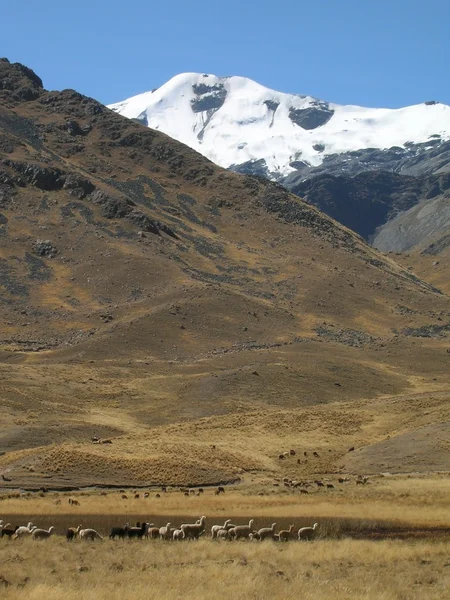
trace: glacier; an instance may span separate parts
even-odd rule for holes
[[[110,109],[162,132],[194,149],[222,167],[231,168],[250,162],[262,161],[270,178],[281,179],[294,172],[299,165],[319,166],[325,157],[369,148],[384,149],[430,143],[430,147],[438,141],[450,140],[450,106],[433,101],[398,109],[376,108],[333,104],[310,96],[284,93],[269,89],[248,78],[236,76],[220,77],[211,74],[183,73],[174,77],[159,88],[110,105]]]

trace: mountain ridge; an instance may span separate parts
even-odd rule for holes
[[[391,149],[401,155],[402,151],[410,155],[432,147],[450,139],[450,106],[433,101],[398,109],[366,108],[352,105],[344,106],[327,102],[310,96],[280,92],[265,87],[245,77],[218,77],[214,75],[194,73],[184,73],[176,76],[160,87],[108,106],[126,117],[138,119],[147,126],[161,130],[203,154],[221,166],[248,173],[263,174],[272,179],[280,180],[297,171],[303,172],[319,167],[327,157],[368,149]]]
[[[422,421],[420,413],[396,397],[406,390],[438,390],[448,385],[449,297],[405,267],[366,244],[361,237],[274,182],[227,171],[181,143],[118,114],[74,90],[46,91],[31,71],[3,60],[0,64],[0,354],[2,426],[0,433],[0,468],[16,486],[34,489],[75,485],[203,485],[244,480],[248,473],[267,479],[284,467],[278,457],[283,448],[319,449],[320,460],[291,464],[298,480],[335,469],[351,444],[374,443],[378,437]],[[389,416],[385,413],[387,396],[395,396]],[[92,438],[110,439],[111,444],[92,444]],[[427,423],[438,418],[433,410],[426,417]]]

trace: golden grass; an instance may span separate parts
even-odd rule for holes
[[[292,542],[284,545],[271,543],[216,543],[205,540],[193,543],[131,542],[68,543],[55,537],[42,543],[25,540],[18,543],[0,543],[0,574],[11,584],[2,588],[2,600],[25,598],[32,600],[39,599],[127,600],[184,598],[188,600],[208,598],[244,600],[277,599],[393,600],[444,599],[450,584],[449,542],[435,542],[405,543],[393,541],[373,542],[349,540],[321,540],[309,543]]]
[[[352,482],[344,485],[341,491],[313,493],[306,495],[283,490],[263,495],[257,495],[258,483],[243,489],[236,488],[218,496],[207,487],[201,496],[186,496],[177,490],[170,490],[166,493],[160,492],[161,498],[157,498],[155,490],[150,490],[150,498],[142,498],[143,490],[135,490],[141,496],[135,499],[133,491],[126,491],[127,499],[122,499],[122,491],[67,493],[48,493],[42,497],[37,494],[21,495],[4,493],[0,498],[0,515],[5,514],[24,517],[54,515],[79,515],[117,515],[132,514],[169,516],[174,515],[186,515],[194,517],[204,514],[211,518],[241,517],[297,519],[307,518],[342,519],[353,519],[408,524],[415,527],[425,527],[450,526],[450,508],[448,504],[450,493],[450,481],[447,476],[435,476],[425,477],[389,477],[373,479],[365,486],[357,486]],[[80,506],[68,506],[68,497],[79,499]]]

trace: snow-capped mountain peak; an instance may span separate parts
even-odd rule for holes
[[[276,179],[284,177],[300,167],[315,167],[321,164],[325,157],[370,148],[385,149],[395,147],[406,148],[412,145],[450,139],[450,107],[433,101],[398,109],[380,109],[332,104],[309,96],[295,95],[274,91],[244,77],[219,77],[207,74],[184,73],[176,76],[159,88],[109,106],[113,110],[127,117],[137,119],[150,127],[161,131],[191,147],[223,167],[237,167],[246,163],[260,163],[268,176]]]

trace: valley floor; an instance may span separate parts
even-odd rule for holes
[[[225,493],[216,496],[214,489],[205,489],[203,494],[186,496],[177,489],[151,490],[147,499],[141,490],[94,490],[71,493],[32,493],[4,492],[0,498],[0,517],[14,524],[26,523],[30,519],[40,527],[56,526],[56,535],[45,541],[0,539],[0,582],[3,598],[54,599],[85,599],[198,598],[274,599],[283,598],[397,600],[422,598],[445,599],[450,583],[450,510],[448,503],[450,480],[448,473],[370,478],[363,486],[351,481],[333,495],[299,495],[290,491],[279,490],[261,495],[256,484],[227,489]],[[255,518],[255,529],[277,522],[277,531],[294,523],[295,528],[319,522],[318,537],[309,543],[292,539],[289,543],[245,541],[221,542],[208,539],[211,524],[223,522],[228,516],[239,524]],[[166,542],[159,540],[108,540],[111,526],[142,519],[161,527],[169,521],[174,525],[193,520],[202,514],[207,515],[207,533],[197,542]],[[97,529],[106,538],[96,542],[67,542],[63,536],[68,526],[80,524]]]
[[[299,598],[319,600],[331,599],[386,600],[442,599],[447,597],[450,582],[449,539],[409,541],[390,540],[374,541],[348,539],[322,539],[310,542],[292,542],[285,544],[270,542],[214,542],[206,539],[190,543],[151,541],[105,541],[93,543],[67,542],[62,538],[55,537],[45,542],[21,541],[0,543],[0,584],[4,600],[26,598],[30,600],[79,599],[111,600],[170,599],[177,598],[196,599],[209,598],[247,600]]]

